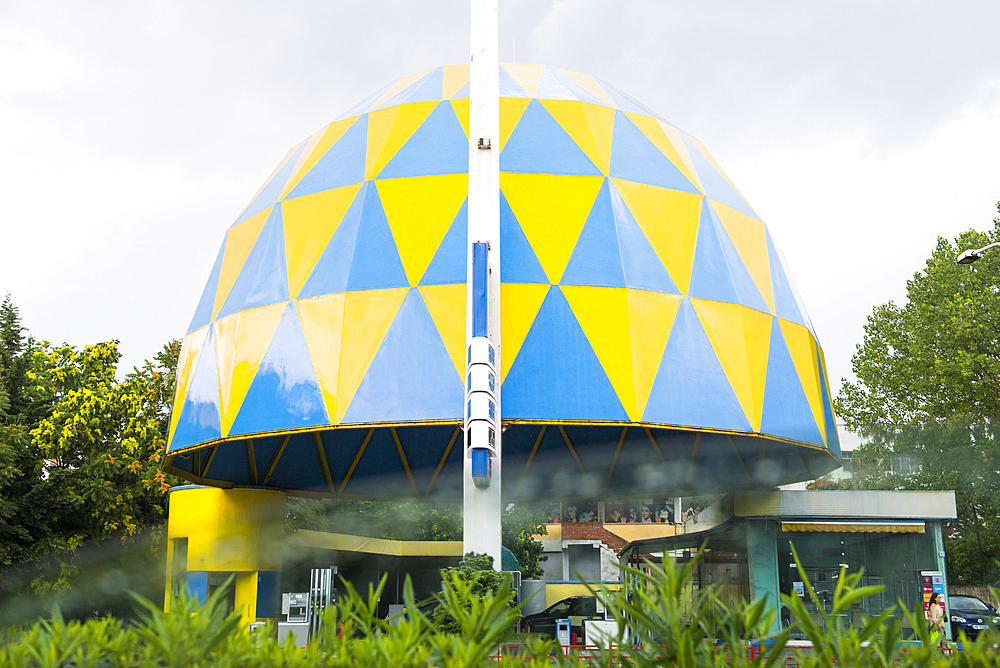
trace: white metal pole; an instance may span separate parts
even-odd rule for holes
[[[501,449],[499,372],[501,351],[500,329],[499,118],[499,55],[498,0],[471,0],[471,44],[470,77],[468,243],[467,306],[467,348],[473,345],[473,244],[479,242],[489,243],[488,264],[488,337],[496,352],[496,409],[494,450],[488,486],[477,486],[473,479],[472,460],[469,455],[470,438],[467,433],[464,461],[464,513],[463,552],[484,553],[493,557],[495,569],[501,570]]]

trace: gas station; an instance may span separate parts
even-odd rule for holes
[[[291,149],[227,231],[182,345],[164,470],[193,483],[170,491],[167,592],[184,587],[202,596],[234,573],[233,607],[243,606],[245,624],[292,619],[303,606],[335,597],[334,563],[318,564],[307,587],[282,583],[285,495],[348,499],[461,499],[464,507],[464,543],[441,558],[485,552],[501,566],[500,511],[508,503],[594,504],[588,521],[608,526],[628,546],[615,554],[626,562],[724,538],[733,556],[733,592],[746,599],[795,591],[786,563],[787,533],[832,522],[849,534],[921,521],[922,535],[940,548],[942,521],[954,515],[954,498],[912,496],[923,514],[913,519],[894,504],[856,507],[849,492],[837,493],[834,516],[810,506],[814,492],[776,492],[780,485],[814,479],[840,466],[840,449],[822,348],[782,255],[766,226],[704,145],[626,93],[595,77],[547,65],[498,62],[496,2],[472,2],[471,61],[405,76],[385,86]],[[724,493],[729,515],[708,528],[681,517],[679,498]],[[624,500],[659,498],[643,531],[619,529]],[[571,535],[581,518],[560,515],[562,555],[579,554]],[[943,560],[920,544],[916,565],[943,572]],[[781,495],[775,506],[746,504],[769,495]]]

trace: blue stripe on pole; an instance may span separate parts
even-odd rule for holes
[[[473,261],[472,332],[472,337],[488,337],[487,326],[487,319],[488,307],[487,303],[488,269],[488,244],[483,242],[475,242],[473,246]]]

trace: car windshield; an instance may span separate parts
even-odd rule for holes
[[[948,599],[952,609],[989,612],[990,608],[982,601],[978,598],[966,596],[953,596]]]
[[[565,600],[557,603],[550,607],[546,612],[547,614],[554,615],[563,615],[567,613],[570,607],[570,600]]]

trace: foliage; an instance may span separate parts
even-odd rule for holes
[[[152,560],[160,544],[155,535],[165,518],[168,479],[159,469],[167,429],[180,341],[172,341],[152,360],[118,378],[120,354],[116,340],[78,348],[64,344],[56,346],[26,337],[16,309],[8,296],[0,306],[0,566],[8,566],[0,575],[0,586],[6,593],[65,591],[80,580],[81,546],[110,538],[131,546]],[[126,559],[135,555],[114,549],[110,552]]]
[[[955,489],[959,518],[950,528],[946,544],[949,578],[953,583],[994,582],[1000,573],[992,564],[1000,555],[1000,421],[1000,252],[988,252],[974,265],[956,265],[955,258],[962,249],[981,247],[1000,239],[1000,219],[989,233],[965,232],[953,242],[940,238],[924,269],[907,282],[907,301],[903,306],[891,302],[875,308],[865,327],[864,339],[851,361],[857,382],[844,382],[834,406],[848,428],[866,438],[853,455],[860,463],[854,480],[838,484],[824,480],[816,488],[836,486],[863,489]],[[907,455],[920,467],[913,471],[892,471],[892,458]]]
[[[463,633],[467,623],[466,618],[471,615],[488,599],[506,600],[512,611],[509,631],[521,616],[516,606],[516,591],[512,590],[511,574],[494,570],[492,556],[468,552],[457,567],[442,569],[443,592],[438,595],[439,606],[435,609],[434,618],[435,624],[443,630],[452,633]],[[455,598],[455,592],[464,592],[462,599]],[[456,606],[462,604],[461,614],[457,612]]]
[[[513,553],[519,564],[521,574],[524,579],[540,578],[544,575],[541,562],[547,559],[543,554],[543,545],[534,537],[547,535],[546,518],[541,510],[525,505],[515,505],[511,504],[501,518],[502,534],[502,544]]]
[[[530,668],[556,667],[701,668],[767,668],[788,663],[817,668],[898,666],[902,668],[997,665],[999,639],[994,632],[982,633],[974,643],[963,638],[963,648],[950,655],[929,631],[921,609],[904,612],[917,635],[916,642],[901,638],[901,621],[889,611],[850,627],[841,623],[847,610],[879,587],[859,587],[862,574],[841,572],[831,609],[809,610],[799,596],[782,596],[783,603],[792,611],[793,626],[769,634],[775,616],[766,599],[734,604],[719,601],[712,588],[692,588],[697,559],[681,567],[669,557],[659,564],[647,563],[641,568],[624,567],[628,589],[614,592],[599,586],[594,590],[618,624],[618,634],[604,647],[568,653],[537,637],[515,646],[502,644],[516,615],[507,590],[477,592],[474,580],[448,577],[443,584],[439,603],[456,622],[450,630],[436,625],[416,604],[409,578],[404,585],[405,612],[393,619],[380,619],[376,612],[387,578],[361,594],[346,582],[338,604],[324,611],[320,631],[305,648],[296,648],[290,638],[274,638],[271,633],[238,630],[240,613],[220,606],[223,587],[216,590],[203,604],[184,594],[171,601],[171,614],[144,600],[138,624],[127,625],[112,619],[66,622],[57,611],[48,619],[8,632],[0,648],[0,668],[11,666],[211,666],[215,667],[256,666],[363,668],[484,668],[497,665]],[[793,630],[808,636],[813,647],[790,649],[785,645]],[[805,579],[806,596],[818,604],[814,590]]]

